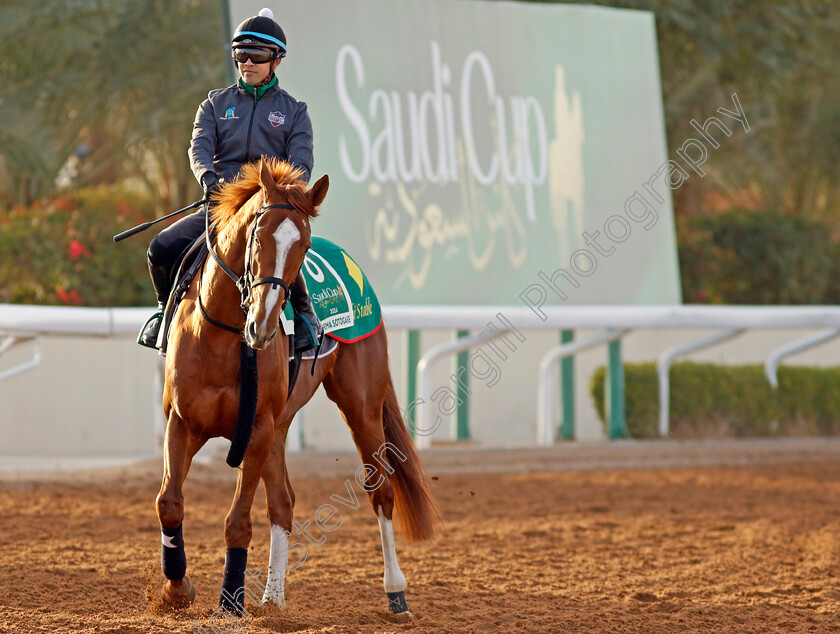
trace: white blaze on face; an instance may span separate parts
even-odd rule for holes
[[[278,227],[273,234],[277,251],[275,269],[273,276],[282,279],[287,257],[291,247],[300,237],[300,232],[292,220],[287,218]],[[285,293],[284,289],[278,285],[270,285],[266,296],[264,310],[264,321],[257,326],[263,331],[266,327],[265,319],[267,320],[279,298],[281,293]]]

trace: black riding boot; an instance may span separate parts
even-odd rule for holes
[[[155,291],[158,303],[158,311],[149,318],[141,331],[137,341],[141,345],[152,348],[157,348],[157,339],[163,319],[163,313],[171,288],[170,268],[165,266],[156,266],[149,263],[148,267]]]
[[[295,350],[299,351],[317,347],[323,333],[323,328],[314,310],[306,285],[302,271],[300,271],[293,285],[290,301],[295,314]]]

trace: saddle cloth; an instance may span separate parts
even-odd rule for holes
[[[352,258],[335,243],[317,236],[312,236],[312,246],[307,254],[302,268],[313,306],[328,336],[340,342],[349,343],[366,338],[378,330],[382,322],[381,307],[373,289],[364,274]],[[203,234],[184,255],[164,315],[164,324],[160,331],[158,346],[165,354],[169,330],[177,307],[207,256]],[[290,302],[279,319],[286,335],[294,334],[294,314]]]
[[[322,237],[312,235],[312,245],[305,258],[302,268],[312,304],[328,336],[342,342],[349,343],[366,338],[378,330],[382,323],[381,308],[373,288],[358,265],[341,247]],[[292,321],[292,306],[287,306],[284,317],[284,327],[289,335],[287,323]]]

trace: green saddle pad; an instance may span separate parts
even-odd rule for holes
[[[382,323],[380,305],[374,291],[361,269],[349,255],[337,245],[321,237],[312,236],[312,245],[306,256],[302,269],[313,305],[326,333],[337,340],[347,343],[362,339],[374,333]],[[285,313],[286,320],[293,320],[292,306],[287,305]]]

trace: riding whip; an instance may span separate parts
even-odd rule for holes
[[[160,218],[141,224],[114,236],[112,241],[117,242],[141,232],[147,229],[153,225],[195,208],[207,202],[207,199],[202,199],[174,212]]]

